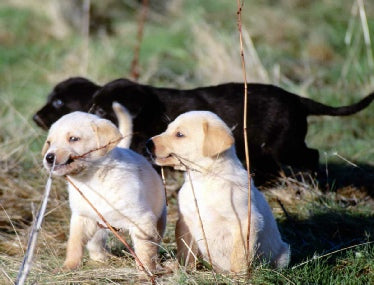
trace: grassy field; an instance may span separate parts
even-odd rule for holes
[[[137,28],[137,2],[132,0],[112,1],[96,6],[111,16],[111,34],[101,26],[86,39],[78,28],[67,24],[58,12],[57,1],[2,0],[0,4],[0,284],[13,284],[23,257],[34,215],[39,207],[47,177],[42,165],[41,149],[46,133],[38,128],[31,120],[33,113],[44,104],[48,93],[56,83],[70,76],[82,75],[102,84],[116,78],[129,76]],[[206,267],[189,273],[182,267],[157,277],[157,283],[164,284],[369,284],[374,282],[374,104],[358,114],[346,118],[310,117],[307,144],[320,151],[321,179],[308,179],[283,178],[272,188],[262,189],[272,207],[284,239],[291,244],[292,258],[289,268],[277,271],[260,264],[253,268],[249,279],[245,276],[217,275],[216,280]],[[374,44],[368,41],[367,35],[374,35],[374,3],[365,0],[362,8],[357,0],[325,1],[296,0],[244,1],[243,20],[248,81],[272,83],[303,96],[335,106],[353,103],[374,90]],[[232,81],[242,81],[236,13],[236,1],[158,0],[151,10],[145,28],[140,57],[140,82],[161,86],[186,88]],[[55,272],[63,262],[70,215],[64,180],[55,178],[53,185],[28,284],[140,284],[132,259],[113,237],[110,242],[114,254],[106,264],[96,264],[85,257],[82,268],[73,272]],[[161,252],[164,266],[173,261],[176,247],[173,232],[177,216],[175,194],[170,192],[168,226]],[[366,18],[360,18],[360,11],[365,12]]]

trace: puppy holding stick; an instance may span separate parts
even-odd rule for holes
[[[134,246],[135,253],[146,268],[151,271],[155,271],[158,247],[165,229],[166,221],[166,210],[165,197],[161,180],[156,172],[145,158],[127,148],[131,141],[131,137],[126,137],[119,143],[122,137],[116,126],[108,120],[102,119],[95,115],[81,112],[74,112],[64,116],[52,125],[42,151],[44,167],[55,175],[68,177],[113,227],[118,229],[129,230]],[[86,245],[91,259],[103,262],[106,256],[104,245],[107,232],[99,227],[102,222],[94,211],[70,183],[68,187],[70,208],[72,212],[66,258],[64,264],[64,268],[73,269],[79,266],[83,253],[83,246]],[[122,114],[122,129],[127,130],[123,125],[132,121],[130,116],[123,107]],[[113,110],[121,111],[119,105],[115,105]]]
[[[240,272],[246,268],[246,243],[248,216],[248,177],[235,152],[234,141],[231,131],[225,123],[214,113],[207,111],[191,111],[178,116],[167,128],[165,132],[150,139],[147,143],[147,148],[152,155],[156,164],[163,166],[172,166],[177,169],[188,171],[189,175],[185,175],[185,181],[178,195],[178,202],[180,214],[176,229],[177,255],[180,262],[184,264],[191,264],[197,255],[209,261],[208,256],[210,254],[214,269],[220,271]],[[288,265],[290,252],[289,245],[282,241],[277,225],[270,208],[265,199],[251,181],[251,220],[249,257],[253,260],[257,259],[270,262],[274,267],[280,268]],[[195,194],[206,239],[205,243],[203,230],[200,223],[193,193]]]

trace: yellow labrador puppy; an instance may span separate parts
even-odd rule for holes
[[[148,150],[153,154],[155,163],[162,166],[167,165],[182,170],[189,170],[191,181],[189,175],[185,175],[185,181],[178,195],[178,200],[180,215],[176,228],[177,254],[180,262],[186,264],[193,262],[195,256],[201,256],[208,261],[208,250],[212,260],[214,268],[219,271],[239,272],[246,267],[246,243],[248,214],[247,209],[248,178],[247,173],[235,153],[234,140],[231,132],[227,125],[215,114],[207,111],[192,111],[183,114],[178,117],[170,124],[165,132],[150,139],[147,143]],[[270,208],[264,197],[251,182],[251,198],[252,202],[251,213],[250,248],[249,253],[251,258],[270,262],[273,266],[280,268],[288,265],[290,252],[289,245],[282,241],[277,225]],[[206,247],[196,208],[192,191],[195,192],[204,230],[206,235],[208,248]]]
[[[126,148],[130,143],[131,138],[127,137],[121,142],[120,147],[116,147],[121,138],[121,134],[115,125],[109,121],[88,113],[74,112],[64,116],[52,125],[42,151],[44,157],[43,162],[46,169],[52,171],[52,175],[67,176],[77,186],[104,217],[114,228],[129,230],[134,246],[135,253],[143,264],[151,271],[155,269],[158,247],[164,232],[166,223],[166,208],[165,197],[162,183],[157,173],[144,157]],[[106,236],[106,231],[100,228],[101,220],[70,183],[68,187],[70,207],[72,212],[66,258],[63,266],[67,269],[73,269],[79,266],[82,258],[83,248],[86,243],[91,259],[101,261],[105,259],[104,243]],[[118,112],[122,111],[122,129],[126,130],[123,123],[130,122],[131,118],[120,106],[116,106]]]

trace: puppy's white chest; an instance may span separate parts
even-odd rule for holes
[[[238,191],[228,183],[211,183],[210,179],[204,180],[193,180],[192,184],[187,180],[180,191],[178,199],[180,212],[184,217],[190,231],[196,242],[202,254],[207,258],[207,249],[204,240],[203,231],[199,219],[196,204],[197,203],[212,260],[215,265],[224,270],[230,270],[230,255],[233,249],[233,238],[236,233],[236,229],[241,227],[246,220],[246,198],[245,191]],[[192,186],[195,194],[194,196],[192,190]]]
[[[94,185],[81,183],[74,181],[74,183],[79,189],[90,203],[111,223],[115,226],[116,222],[120,221],[123,228],[124,222],[131,212],[131,202],[126,200],[126,194],[122,191],[117,191],[118,189],[114,188],[111,189],[99,184]],[[72,212],[99,221],[100,219],[91,206],[73,186],[69,184],[68,191],[69,189],[69,201]]]
[[[179,206],[180,210],[185,216],[192,217],[196,217],[197,213],[196,202],[199,209],[200,215],[206,220],[213,220],[218,218],[219,214],[214,208],[214,204],[215,197],[209,197],[209,193],[204,193],[204,191],[200,191],[201,186],[197,183],[193,183],[193,185],[189,185],[187,181],[181,189],[178,196]]]
[[[197,211],[195,203],[195,198],[198,205],[201,216],[206,220],[210,222],[223,222],[232,220],[232,216],[246,217],[247,209],[246,207],[247,199],[245,191],[238,191],[228,183],[211,183],[211,179],[207,180],[195,180],[191,183],[187,180],[181,189],[178,198],[180,210],[183,214],[183,215],[193,217],[197,215]]]
[[[102,189],[94,189],[83,184],[76,183],[78,188],[83,194],[87,199],[87,200],[93,204],[95,208],[101,212],[103,211],[107,212],[111,208],[115,208],[115,202],[120,200],[120,197],[114,193],[109,194],[104,192],[106,191],[101,192],[97,190],[104,190]],[[92,216],[94,219],[93,210],[89,204],[73,186],[69,185],[69,200],[72,211],[78,212],[85,216]]]

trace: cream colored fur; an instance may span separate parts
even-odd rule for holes
[[[133,125],[132,118],[128,110],[118,102],[113,102],[112,106],[114,113],[115,113],[118,120],[118,127],[119,131],[122,135],[122,140],[118,143],[117,147],[129,148],[131,144],[132,136]]]
[[[178,200],[180,215],[176,229],[177,251],[180,262],[185,263],[190,263],[194,261],[193,255],[199,255],[209,262],[208,256],[194,201],[192,189],[194,189],[204,228],[207,238],[208,246],[215,270],[239,272],[246,269],[246,243],[248,214],[247,207],[248,180],[246,171],[236,156],[233,137],[227,125],[215,114],[205,111],[193,111],[180,115],[170,124],[165,132],[152,138],[154,145],[155,162],[159,165],[169,165],[177,169],[190,170],[191,182],[188,175],[185,175],[185,181],[179,193]],[[288,266],[290,252],[289,245],[282,241],[277,225],[270,208],[264,197],[251,182],[251,196],[252,204],[251,211],[250,254],[251,260],[257,259],[269,262],[277,268]]]
[[[120,131],[109,121],[102,119],[94,115],[81,112],[75,112],[64,116],[51,126],[43,151],[44,158],[43,162],[46,169],[50,171],[54,164],[47,161],[51,156],[55,156],[55,165],[51,173],[58,176],[68,176],[111,225],[116,228],[129,231],[134,244],[135,252],[143,264],[151,271],[155,269],[157,256],[158,246],[164,233],[166,221],[166,210],[164,193],[162,183],[158,175],[145,158],[129,149],[116,147],[121,137]],[[63,266],[69,270],[78,267],[82,259],[84,245],[86,245],[91,259],[102,261],[106,256],[104,245],[106,237],[106,230],[100,229],[98,223],[104,224],[97,215],[70,183],[68,187],[70,208],[72,212],[66,258]],[[130,142],[125,140],[124,146],[128,146]]]

